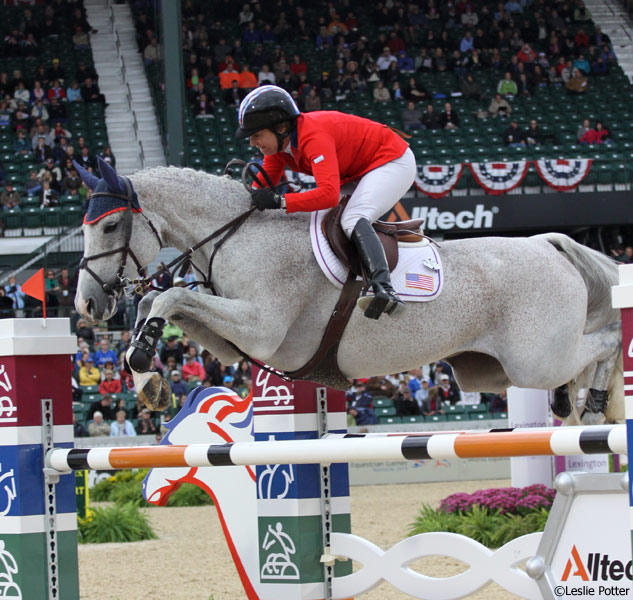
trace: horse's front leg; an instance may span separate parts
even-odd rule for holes
[[[288,329],[288,316],[281,306],[259,305],[253,300],[230,299],[198,293],[182,288],[171,288],[154,298],[144,325],[147,339],[158,340],[166,320],[179,325],[194,339],[219,358],[226,365],[239,359],[240,355],[227,341],[238,347],[244,353],[263,360],[273,355],[283,341]],[[139,395],[147,406],[155,410],[163,410],[170,402],[169,384],[158,374],[147,372],[156,347],[141,347],[131,346],[127,356]]]

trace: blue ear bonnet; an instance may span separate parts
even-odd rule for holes
[[[131,181],[118,175],[112,166],[99,156],[97,160],[102,179],[98,178],[74,160],[73,164],[87,187],[93,191],[93,195],[90,200],[87,213],[84,218],[84,224],[94,224],[105,216],[115,212],[127,209],[131,198],[133,212],[142,212],[137,195],[134,190]]]
[[[93,224],[108,215],[118,211],[126,210],[128,207],[128,201],[120,197],[116,197],[107,195],[103,196],[99,195],[90,199],[88,210],[84,218],[84,224]],[[116,190],[112,190],[108,184],[104,179],[100,179],[96,185],[93,191],[106,194],[111,193],[123,196],[127,196],[127,190],[123,181],[119,177],[120,183]],[[128,180],[132,197],[132,208],[133,212],[142,212],[137,195],[133,188],[132,183]]]

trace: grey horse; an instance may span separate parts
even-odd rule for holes
[[[580,388],[589,388],[598,401],[585,410],[584,422],[603,422],[608,389],[612,399],[623,397],[622,374],[616,365],[621,347],[619,313],[610,306],[610,288],[617,283],[617,266],[612,260],[558,233],[522,238],[493,237],[448,241],[440,246],[446,278],[442,294],[432,302],[409,304],[401,316],[370,320],[355,308],[339,344],[338,367],[348,379],[406,371],[443,358],[451,364],[458,386],[465,391],[498,392],[510,386],[558,390],[557,399],[577,418],[575,396]],[[137,323],[162,323],[165,319],[177,325],[226,365],[240,360],[240,352],[282,371],[298,370],[314,355],[340,293],[322,273],[311,251],[308,214],[285,215],[282,211],[254,212],[217,253],[212,267],[213,295],[207,288],[198,293],[182,287],[148,293],[140,303]],[[111,202],[117,210],[107,210],[89,225],[84,221],[85,251],[74,304],[80,314],[93,322],[109,319],[114,314],[123,283],[134,279],[157,256],[161,245],[184,251],[250,208],[250,196],[241,184],[225,176],[217,176],[185,168],[149,168],[124,179],[101,161],[102,180],[82,170],[87,186],[96,191],[91,202]],[[170,396],[168,383],[157,373],[133,369],[135,385],[145,403],[152,408],[167,406]],[[193,265],[206,274],[213,247],[211,242],[193,252]],[[609,401],[608,420],[622,418]],[[130,364],[135,365],[134,347],[127,353]],[[135,210],[128,201],[134,192]],[[156,343],[160,329],[152,330]]]

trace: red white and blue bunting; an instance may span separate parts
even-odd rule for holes
[[[558,191],[569,191],[575,189],[586,177],[592,166],[592,159],[543,159],[532,161],[503,161],[484,163],[463,163],[419,166],[417,175],[414,181],[415,187],[427,196],[436,199],[447,195],[455,188],[463,173],[463,169],[467,164],[477,183],[490,195],[499,195],[507,193],[521,184],[532,162],[542,180],[549,186]]]
[[[529,161],[521,160],[522,161],[479,163],[469,163],[469,167],[477,183],[488,193],[492,195],[500,195],[510,191],[519,185],[523,180],[529,168]]]
[[[535,167],[540,176],[546,183],[550,187],[558,191],[568,191],[575,188],[587,176],[592,164],[592,159],[542,159],[534,161]]]
[[[418,168],[418,173],[414,181],[414,185],[422,192],[429,197],[436,199],[446,196],[455,187],[462,175],[464,166],[462,163],[450,165],[425,165]]]

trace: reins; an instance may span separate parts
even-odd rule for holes
[[[218,295],[213,282],[213,264],[218,252],[225,242],[233,236],[257,208],[253,206],[213,232],[208,236],[191,247],[167,264],[161,263],[159,269],[150,275],[146,275],[145,270],[131,248],[133,206],[134,198],[131,184],[127,178],[121,178],[126,187],[126,195],[107,192],[92,193],[92,197],[108,197],[126,201],[124,224],[124,245],[108,251],[82,258],[78,269],[85,269],[99,284],[105,293],[115,297],[121,293],[128,295],[136,294],[141,295],[147,290],[165,291],[153,285],[152,281],[161,273],[168,272],[173,282],[176,270],[181,277],[185,275],[190,267],[197,271],[202,279],[187,283],[185,287],[201,286],[210,290],[211,295]],[[267,187],[274,190],[288,183],[283,183],[276,187],[260,163],[252,161],[248,162],[238,159],[233,159],[225,166],[224,175],[230,176],[233,172],[232,167],[241,167],[242,184],[251,195],[256,191],[248,182],[249,175],[259,187]],[[116,254],[122,252],[115,283],[104,282],[88,265],[90,261]],[[192,256],[196,251],[216,238],[219,238],[214,245],[206,274],[193,263]],[[266,371],[290,380],[288,377],[250,357],[232,342],[225,340],[237,353]],[[139,277],[132,279],[123,276],[129,255],[134,261]],[[149,218],[139,211],[146,220],[157,239],[161,248],[164,247],[157,230]],[[264,183],[260,180],[259,175],[264,178]],[[134,286],[131,294],[127,291]]]
[[[78,269],[85,269],[98,283],[106,294],[114,296],[121,293],[128,295],[135,293],[141,295],[148,289],[162,291],[151,282],[161,273],[168,272],[173,281],[175,271],[182,277],[192,266],[200,275],[201,279],[186,284],[187,287],[201,286],[210,290],[213,295],[217,295],[212,276],[213,264],[218,251],[228,239],[232,237],[254,211],[254,206],[221,227],[174,259],[168,264],[161,263],[160,268],[153,273],[148,275],[130,246],[132,233],[133,197],[132,186],[127,178],[121,178],[126,187],[126,195],[109,192],[97,192],[92,194],[92,198],[101,197],[120,199],[127,203],[125,210],[126,214],[123,222],[124,232],[124,244],[114,249],[90,256],[82,258]],[[247,181],[248,175],[261,187],[276,189],[270,178],[261,165],[253,161],[247,162],[237,159],[232,159],[223,170],[225,175],[233,173],[231,167],[240,166],[243,186],[252,195],[255,191]],[[87,265],[91,261],[119,253],[120,251],[122,255],[114,282],[109,283],[105,281]],[[194,264],[191,258],[194,252],[219,236],[223,236],[214,245],[206,274]],[[134,261],[139,277],[132,279],[124,277],[123,273],[127,264],[128,256]],[[160,249],[164,247],[157,230],[151,221],[141,210],[141,215],[145,218],[159,243]],[[263,177],[265,183],[260,182],[259,175]],[[134,285],[131,294],[126,291]]]
[[[177,257],[168,264],[161,264],[161,270],[169,272],[173,282],[173,272],[178,271],[178,276],[183,277],[191,267],[199,273],[202,279],[187,283],[185,287],[191,288],[199,285],[210,290],[213,295],[218,295],[212,280],[213,263],[218,252],[224,243],[234,235],[241,226],[256,209],[252,207],[217,230]],[[247,162],[240,159],[232,159],[224,168],[223,174],[230,176],[234,173],[232,167],[241,166],[241,178],[243,186],[252,195],[255,190],[248,182],[247,177],[249,176],[261,187],[276,188],[269,176],[260,164],[254,161]],[[194,252],[225,232],[227,233],[214,245],[209,261],[208,269],[206,274],[194,264],[191,258]],[[155,290],[162,291],[149,283],[162,271],[156,271],[155,273],[144,278],[144,281],[134,282],[138,284],[134,292],[141,293],[143,287]],[[265,183],[261,182],[257,175],[264,177]],[[254,173],[254,168],[260,173]]]

